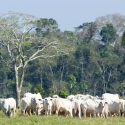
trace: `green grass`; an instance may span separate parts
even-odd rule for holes
[[[73,118],[60,116],[56,117],[58,116],[47,116],[49,117],[45,116],[22,116],[20,115],[10,118],[6,116],[0,111],[0,125],[125,125],[125,118],[117,118],[119,117],[105,119],[101,118],[88,118],[84,119],[84,118],[81,119],[77,118]]]

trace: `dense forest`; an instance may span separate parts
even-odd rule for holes
[[[44,96],[50,96],[54,94],[58,94],[63,97],[64,97],[70,94],[83,93],[83,94],[100,95],[105,92],[116,93],[121,94],[119,95],[124,96],[125,92],[125,17],[121,15],[117,14],[98,17],[95,21],[91,22],[85,22],[74,28],[74,31],[62,31],[59,28],[58,23],[55,19],[39,18],[39,19],[29,15],[17,13],[10,13],[4,15],[0,17],[0,96],[3,97],[18,96],[22,96],[26,92],[30,92],[35,93],[40,92],[44,98]]]

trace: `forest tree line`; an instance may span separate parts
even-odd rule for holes
[[[74,31],[62,31],[59,29],[58,22],[54,19],[40,18],[36,18],[30,15],[16,13],[12,13],[0,17],[0,86],[4,83],[4,87],[0,87],[2,93],[0,97],[11,96],[22,96],[24,92],[31,92],[35,93],[40,92],[44,96],[50,96],[54,94],[58,94],[64,97],[70,94],[75,94],[79,93],[95,95],[100,95],[105,92],[116,93],[121,94],[119,95],[124,96],[125,92],[125,17],[117,14],[100,17],[92,22],[85,22],[74,28]]]

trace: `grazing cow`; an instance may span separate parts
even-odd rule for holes
[[[6,98],[8,99],[4,99],[2,106],[2,108],[5,114],[11,117],[12,116],[14,116],[16,111],[16,100],[13,98]]]
[[[65,116],[70,115],[72,117],[73,117],[72,112],[72,102],[70,100],[61,98],[58,98],[54,99],[54,106],[56,110],[56,114],[58,115],[60,115],[58,114],[63,112],[65,115]]]
[[[85,118],[87,114],[88,115],[91,116],[91,115],[95,116],[100,114],[102,112],[102,108],[100,108],[100,105],[99,105],[102,100],[96,99],[88,99],[84,101],[81,103],[81,106],[82,112]]]

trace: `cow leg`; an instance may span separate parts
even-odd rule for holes
[[[70,112],[70,116],[73,117],[72,110]]]
[[[83,112],[84,118],[86,118],[86,111],[88,110],[84,109]]]
[[[59,109],[57,107],[56,111],[56,115],[59,115]]]
[[[93,117],[96,118],[96,113],[97,112],[93,111]]]
[[[78,112],[80,113],[78,114],[80,119],[81,117],[81,107],[79,106]]]
[[[51,112],[49,114],[51,115],[52,114],[52,110],[51,107],[49,111]]]

